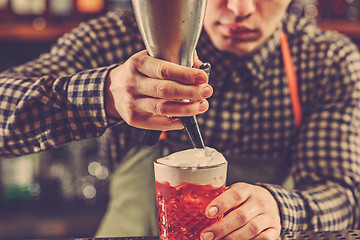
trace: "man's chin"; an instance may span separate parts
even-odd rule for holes
[[[230,39],[224,39],[224,41],[219,41],[215,46],[218,50],[223,51],[234,54],[235,55],[241,57],[249,55],[257,49],[257,42],[251,41],[234,41],[233,39],[229,40]]]

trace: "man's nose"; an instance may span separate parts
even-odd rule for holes
[[[255,7],[254,0],[228,0],[227,7],[230,11],[231,11],[237,16],[241,18],[246,18],[248,17],[255,12]]]

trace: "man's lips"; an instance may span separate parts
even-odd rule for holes
[[[256,29],[249,28],[245,26],[232,24],[222,24],[220,25],[223,30],[223,32],[226,37],[240,39],[252,39],[256,37],[258,32]]]

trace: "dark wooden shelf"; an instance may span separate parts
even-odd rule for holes
[[[355,40],[360,40],[360,23],[359,21],[341,20],[319,20],[319,26],[324,29],[328,29],[337,31],[346,35]]]
[[[0,24],[0,42],[53,42],[65,33],[70,31],[74,28],[79,25],[79,22],[51,23],[47,23],[46,26],[40,29],[36,29],[31,23],[21,22],[14,22],[6,24]]]
[[[76,22],[51,23],[47,23],[46,27],[39,29],[35,29],[31,23],[22,22],[0,23],[0,42],[53,42],[62,35],[67,32],[79,25],[80,22],[74,21]],[[360,21],[338,20],[319,20],[319,26],[324,29],[329,29],[337,31],[347,35],[355,40],[360,40]]]

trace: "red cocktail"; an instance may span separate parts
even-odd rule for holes
[[[179,152],[164,158],[159,159],[154,162],[155,172],[159,235],[161,240],[184,240],[189,239],[193,240],[200,239],[200,234],[203,229],[218,221],[221,217],[214,219],[207,218],[205,214],[205,209],[211,201],[225,191],[225,184],[227,167],[227,163],[224,157],[213,149],[207,148],[207,152],[197,149],[193,149]],[[191,162],[181,161],[189,157]],[[199,165],[193,164],[200,160]],[[206,159],[202,163],[200,159]],[[210,162],[214,158],[215,160]]]
[[[204,212],[206,207],[210,202],[213,199],[225,191],[225,184],[218,188],[213,187],[210,185],[201,185],[185,183],[175,187],[172,186],[168,183],[162,183],[156,182],[156,192],[157,198],[159,233],[162,239],[172,240],[187,239],[200,239],[200,232],[208,226],[218,221],[221,217],[214,219],[210,219],[206,217]]]

